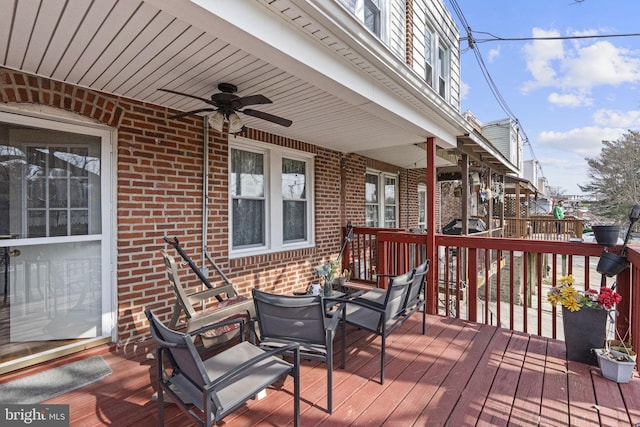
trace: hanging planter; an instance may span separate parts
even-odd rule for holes
[[[615,225],[593,225],[592,228],[596,241],[599,245],[608,246],[613,246],[617,245],[618,237],[622,227]]]
[[[597,271],[602,274],[608,277],[613,277],[628,267],[629,263],[626,258],[606,251],[601,254],[599,261],[597,265]]]
[[[636,359],[635,352],[632,350],[630,342],[625,341],[629,334],[628,330],[624,338],[621,337],[616,327],[616,319],[618,312],[612,309],[610,321],[608,327],[608,333],[615,335],[619,339],[615,340],[607,340],[605,343],[605,348],[599,348],[592,350],[597,358],[601,373],[604,378],[620,383],[625,383],[630,381],[633,376],[633,370],[636,364]]]

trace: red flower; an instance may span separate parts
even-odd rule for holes
[[[598,303],[602,305],[604,308],[609,309],[613,308],[613,306],[621,302],[622,298],[618,293],[607,287],[601,287],[600,292],[598,296]]]

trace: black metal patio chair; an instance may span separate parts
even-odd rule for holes
[[[263,349],[279,348],[293,342],[298,343],[300,347],[300,357],[304,359],[319,360],[326,364],[327,374],[327,412],[332,413],[333,340],[344,308],[344,304],[331,303],[332,307],[325,307],[323,296],[292,296],[271,294],[254,289],[252,291],[258,325],[260,345]],[[334,316],[329,317],[325,314],[329,308]],[[340,367],[344,367],[344,354]],[[257,328],[252,327],[252,331]]]
[[[386,343],[386,338],[398,327],[414,313],[422,307],[423,315],[423,324],[422,333],[426,333],[426,318],[424,296],[424,280],[428,267],[428,261],[402,275],[393,276],[389,275],[379,275],[378,280],[382,277],[389,277],[389,283],[386,289],[378,288],[366,292],[354,298],[327,298],[339,302],[344,302],[346,306],[342,324],[343,337],[346,333],[346,325],[349,324],[373,333],[381,337],[380,384],[384,384],[384,374]],[[342,344],[342,357],[345,358],[345,340]]]
[[[157,356],[159,385],[158,390],[159,425],[164,426],[164,392],[198,425],[209,427],[219,422],[230,413],[261,392],[287,375],[292,375],[294,383],[294,426],[300,425],[300,402],[299,357],[298,344],[290,343],[279,348],[266,351],[244,340],[244,324],[242,320],[236,319],[214,324],[186,334],[169,329],[149,310],[145,310],[145,315],[149,319],[151,335],[157,344]],[[241,342],[205,360],[201,359],[193,341],[194,335],[208,328],[224,326],[235,322],[239,323]],[[281,358],[286,353],[292,355],[294,361],[290,363]]]

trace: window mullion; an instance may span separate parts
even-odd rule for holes
[[[281,189],[282,187],[282,153],[278,151],[272,151],[269,157],[269,171],[266,175],[267,177],[269,190],[267,196],[267,224],[270,224],[267,228],[268,241],[271,247],[281,247],[283,244],[283,227],[282,223],[283,211],[283,201]]]

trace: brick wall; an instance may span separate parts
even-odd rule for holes
[[[407,185],[405,185],[401,194],[401,208],[404,208],[404,212],[400,213],[401,221],[401,227],[409,229],[417,228],[418,224],[418,207],[419,203],[418,194],[418,185],[422,184],[426,185],[426,169],[414,169],[412,170],[406,170],[402,177],[404,177]]]
[[[0,68],[0,102],[38,104],[76,113],[117,129],[117,255],[118,341],[125,342],[145,336],[148,329],[143,313],[144,308],[151,308],[165,320],[170,316],[175,298],[167,280],[159,249],[167,247],[162,237],[178,237],[186,251],[199,266],[205,264],[201,258],[203,172],[203,125],[200,117],[186,117],[180,120],[167,121],[167,116],[175,113],[163,108],[14,71]],[[241,293],[247,294],[253,286],[285,293],[305,287],[314,277],[313,267],[322,260],[331,258],[340,250],[342,217],[340,210],[342,159],[340,154],[301,142],[249,129],[246,136],[253,139],[309,152],[316,153],[315,181],[316,211],[316,248],[306,249],[228,260],[228,167],[226,134],[212,133],[209,150],[209,182],[208,249],[212,257]],[[201,283],[187,268],[181,268],[184,282],[194,290],[199,289]],[[357,211],[355,197],[349,201],[352,213]],[[220,279],[213,272],[209,275],[214,283]]]
[[[461,193],[462,189],[456,190],[461,184],[457,181],[444,181],[439,183],[441,190],[441,210],[442,214],[441,223],[442,228],[455,218],[460,218],[462,210],[462,200]]]
[[[175,298],[166,276],[159,250],[168,247],[162,237],[176,237],[197,265],[206,265],[202,258],[203,124],[200,116],[168,121],[166,117],[176,112],[156,106],[6,69],[0,67],[0,102],[15,104],[38,104],[61,110],[60,114],[68,116],[71,112],[117,129],[117,229],[115,238],[117,257],[118,341],[124,343],[145,337],[148,329],[143,310],[150,307],[166,322],[170,316]],[[242,294],[248,294],[253,287],[283,293],[304,288],[315,278],[314,267],[322,261],[335,257],[342,244],[341,229],[349,219],[355,227],[365,225],[365,175],[367,167],[398,174],[401,227],[411,228],[417,224],[417,182],[424,182],[424,171],[409,171],[353,154],[342,154],[302,142],[248,128],[245,136],[255,140],[313,153],[315,157],[315,193],[316,247],[235,259],[228,258],[228,152],[227,135],[211,131],[209,144],[207,249],[214,260]],[[202,286],[196,276],[185,266],[180,268],[183,282],[194,291]],[[215,285],[221,280],[214,271],[209,276]]]

